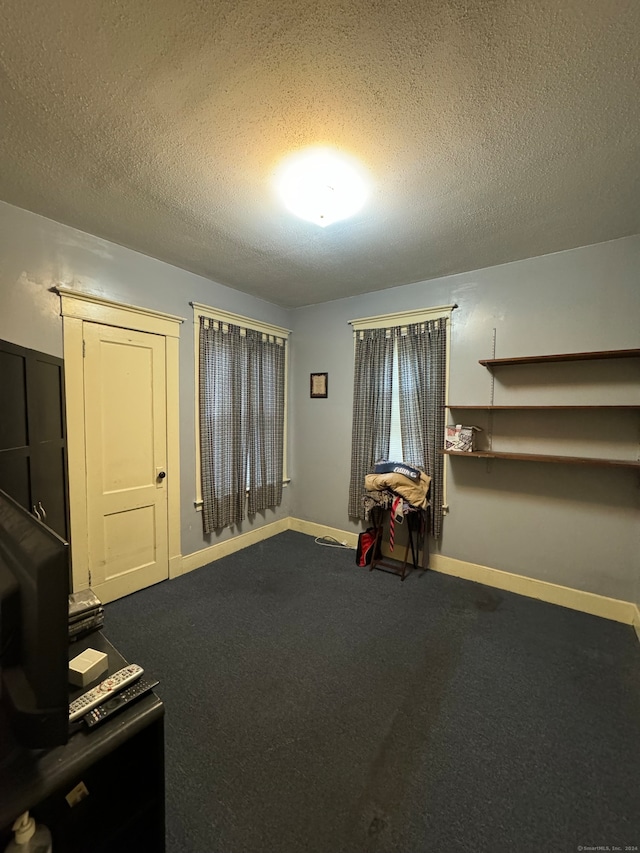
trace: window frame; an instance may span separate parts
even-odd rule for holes
[[[285,352],[285,371],[284,382],[285,388],[283,444],[283,462],[282,481],[285,486],[289,482],[287,462],[289,383],[289,339],[292,331],[264,321],[257,320],[196,302],[190,302],[193,309],[194,354],[195,452],[196,494],[194,502],[195,510],[201,512],[203,506],[201,472],[200,429],[199,386],[200,377],[199,373],[200,363],[199,340],[200,318],[203,317],[224,324],[236,325],[243,329],[250,329],[283,341]]]
[[[348,321],[353,328],[354,344],[354,360],[357,337],[359,333],[367,329],[390,329],[398,326],[402,328],[414,324],[440,319],[445,320],[446,332],[446,366],[445,389],[445,410],[449,408],[451,322],[452,311],[457,308],[458,304],[451,304],[427,308],[416,309],[361,318]],[[444,465],[442,489],[443,493],[443,512],[446,516],[449,510],[447,486],[448,474],[448,465]]]

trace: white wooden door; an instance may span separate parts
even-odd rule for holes
[[[84,322],[83,326],[88,555],[90,584],[102,601],[107,602],[168,578],[167,516],[166,421],[165,340],[164,336]]]

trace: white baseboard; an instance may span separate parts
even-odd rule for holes
[[[615,621],[634,626],[640,641],[640,609],[634,603],[511,573],[433,553],[430,559],[431,570],[468,580]],[[182,558],[182,574],[198,568],[229,554],[290,529],[314,537],[330,536],[355,548],[359,534],[292,517],[288,517],[208,547]]]
[[[182,574],[196,569],[278,534],[289,529],[289,518],[284,518],[238,535],[188,555],[182,557]]]
[[[634,624],[640,640],[640,611],[636,605],[631,602],[608,597],[475,564],[436,554],[430,556],[430,566],[432,570],[543,601],[627,624]],[[290,518],[290,529],[315,536],[329,535],[356,547],[358,534],[297,519]]]
[[[344,531],[295,518],[287,517],[223,541],[185,556],[181,557],[181,572],[176,572],[175,576],[189,572],[278,534],[290,529],[299,532],[316,537],[325,536],[332,536],[341,542],[346,541],[349,546],[355,548],[357,544],[357,534]]]
[[[589,592],[515,574],[508,572],[470,563],[441,555],[431,555],[430,566],[435,571],[522,595],[626,624],[632,624],[636,606],[631,602],[611,598]]]
[[[346,542],[349,547],[357,548],[358,533],[350,532],[338,529],[292,517],[289,517],[289,529],[305,534],[317,537],[329,536],[340,542]]]

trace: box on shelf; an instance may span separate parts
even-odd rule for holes
[[[69,681],[74,685],[80,687],[84,687],[94,681],[101,675],[107,672],[108,668],[108,657],[105,653],[89,648],[74,658],[69,663]]]
[[[474,432],[481,431],[481,429],[475,426],[467,426],[458,424],[456,425],[447,425],[445,428],[445,450],[468,452],[473,452],[475,444],[475,437]]]

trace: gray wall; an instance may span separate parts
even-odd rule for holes
[[[182,554],[189,554],[232,535],[228,529],[217,536],[205,537],[202,532],[201,515],[195,511],[194,354],[192,300],[290,328],[289,311],[148,257],[4,203],[0,202],[0,339],[62,357],[62,328],[59,297],[48,289],[61,284],[116,300],[185,317],[181,330],[180,359],[181,500]],[[288,492],[285,488],[282,507],[256,518],[253,525],[246,521],[238,533],[289,515]]]
[[[640,347],[640,236],[295,310],[294,316],[293,385],[291,515],[345,530],[361,529],[347,517],[352,398],[353,342],[349,319],[457,302],[452,324],[449,401],[455,404],[489,404],[492,379],[478,359],[492,357],[492,329],[496,329],[496,356]],[[455,558],[626,600],[640,600],[640,481],[633,471],[495,460],[453,459],[447,460],[449,514],[446,518],[440,553]],[[502,439],[494,415],[494,448],[638,458],[639,417],[637,413],[622,415],[608,413],[518,414],[501,415]],[[540,369],[513,368],[496,376],[495,403],[640,403],[640,364],[639,360],[555,365]],[[329,372],[329,397],[325,400],[308,398],[309,372]],[[486,415],[464,413],[455,420],[487,427]]]
[[[255,520],[254,526],[289,515],[345,530],[359,530],[346,513],[351,434],[353,347],[349,318],[456,302],[452,326],[450,402],[488,404],[491,377],[476,361],[491,355],[492,330],[496,328],[498,356],[640,346],[640,236],[310,307],[291,312],[150,258],[0,202],[0,338],[57,355],[63,354],[59,298],[48,289],[59,283],[185,317],[180,346],[182,553],[189,554],[219,539],[202,535],[200,516],[195,510],[193,333],[190,299],[294,329],[291,358],[290,471],[292,482],[278,511]],[[632,472],[498,461],[452,460],[448,462],[448,502],[450,506],[440,550],[449,556],[622,599],[640,601],[640,492],[638,476]],[[557,366],[555,374],[501,375],[496,385],[496,402],[613,402],[640,402],[640,364],[616,364],[616,371],[591,362],[587,375],[575,366]],[[590,415],[576,421],[575,415],[537,416],[524,422],[519,414],[502,421],[505,445],[539,450],[566,449],[560,434],[564,432],[587,453],[636,457],[639,417]],[[324,400],[309,399],[309,373],[329,371],[329,398]],[[471,421],[483,426],[480,413]]]

